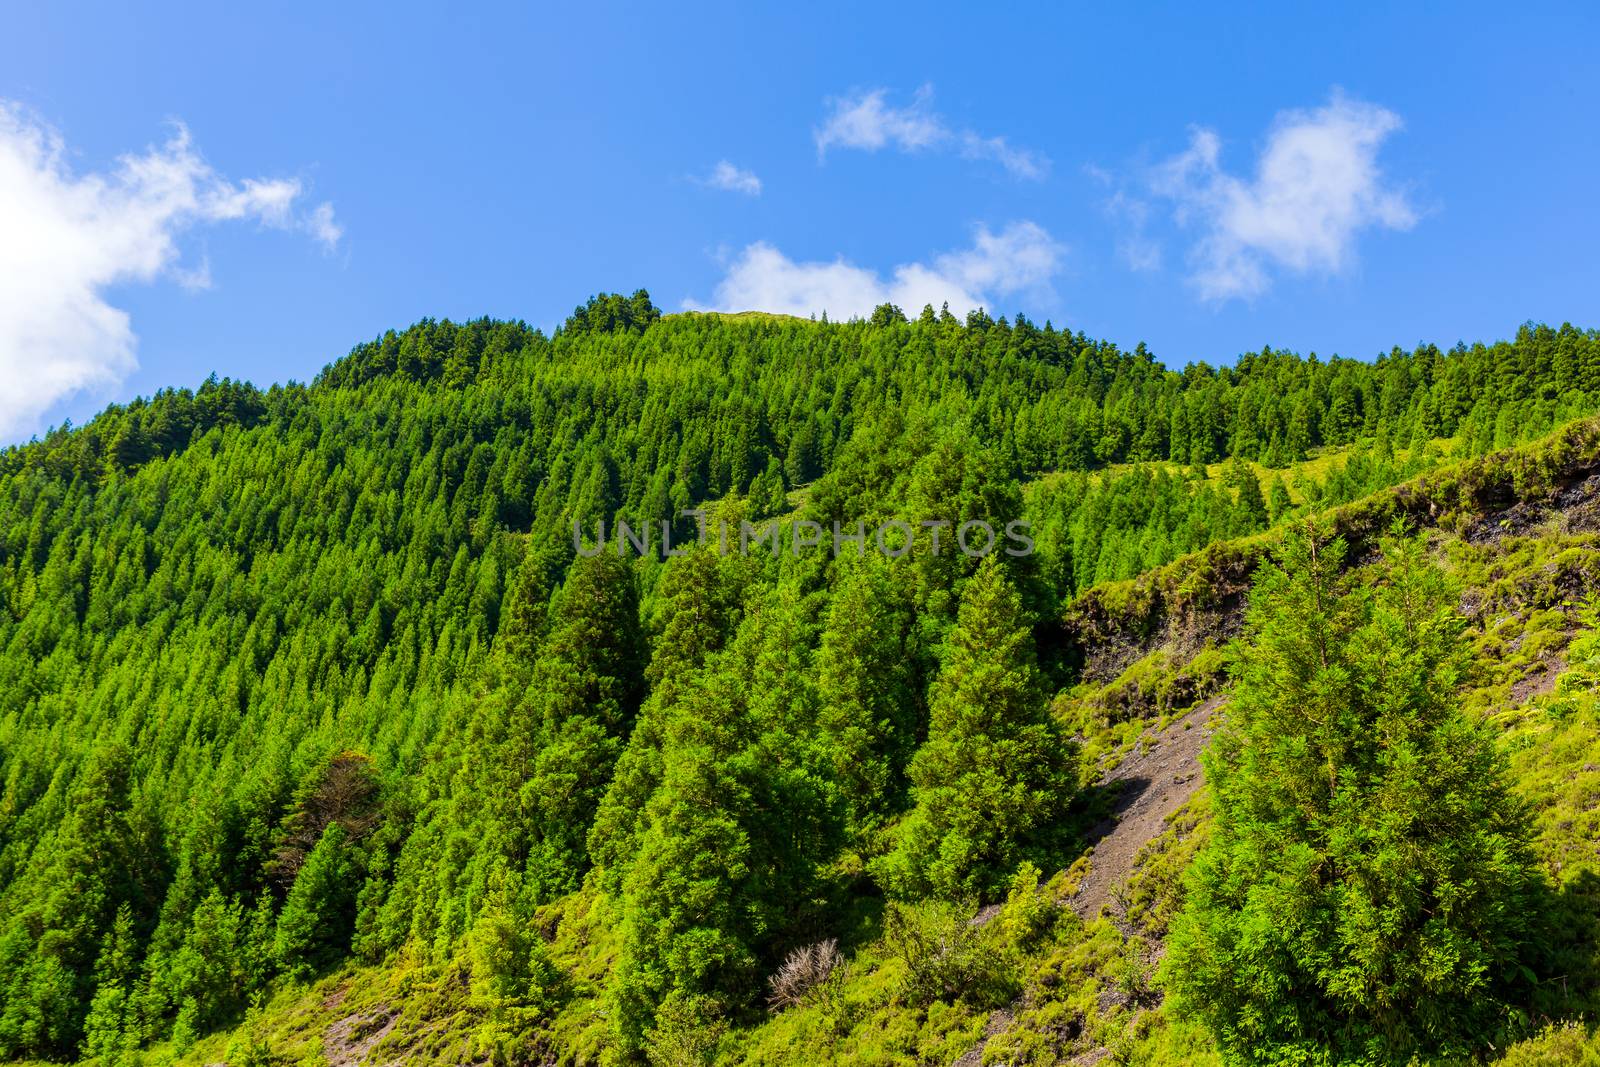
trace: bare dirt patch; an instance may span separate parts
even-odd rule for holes
[[[1566,666],[1564,656],[1559,653],[1551,653],[1542,658],[1524,677],[1513,684],[1510,693],[1510,702],[1513,706],[1524,703],[1536,697],[1546,695],[1554,691],[1557,683]]]
[[[1112,890],[1126,880],[1141,849],[1164,831],[1167,817],[1182,807],[1197,791],[1203,779],[1199,757],[1209,736],[1213,714],[1221,703],[1220,697],[1214,697],[1158,733],[1147,732],[1133,752],[1108,774],[1103,784],[1120,783],[1122,787],[1111,816],[1094,831],[1091,863],[1071,904],[1081,918],[1093,918],[1110,899]]]
[[[1210,723],[1222,699],[1215,696],[1159,732],[1147,731],[1132,753],[1102,779],[1102,785],[1124,783],[1110,817],[1092,832],[1094,850],[1090,866],[1070,904],[1082,918],[1092,918],[1109,899],[1113,888],[1126,880],[1141,849],[1164,831],[1166,817],[1181,808],[1196,791],[1203,780],[1198,758],[1210,733]],[[1025,998],[1020,996],[1010,1008],[992,1012],[977,1044],[953,1063],[953,1067],[978,1067],[989,1041],[1012,1026]],[[999,906],[993,905],[980,911],[971,921],[980,925],[999,915]],[[1076,1062],[1096,1063],[1107,1053],[1098,1048]]]
[[[330,1067],[361,1067],[379,1043],[392,1032],[401,1017],[399,1011],[395,1010],[385,1014],[381,1012],[348,1016],[331,1024],[326,1031],[324,1041],[324,1055]]]

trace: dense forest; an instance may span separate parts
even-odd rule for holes
[[[0,453],[0,1060],[170,1062],[261,1017],[265,1006],[336,973],[412,974],[438,1000],[457,987],[470,1062],[757,1062],[761,1029],[786,1006],[849,1021],[830,993],[857,945],[898,945],[896,1005],[934,1028],[948,1004],[1001,1006],[1022,995],[1004,962],[1048,942],[1044,888],[1079,857],[1104,809],[1100,736],[1071,712],[1093,673],[1069,621],[1081,597],[1228,540],[1272,539],[1241,624],[1209,645],[1232,696],[1206,763],[1209,803],[1157,983],[1208,1055],[1258,1062],[1402,1062],[1411,1055],[1483,1057],[1564,1017],[1547,985],[1571,963],[1550,950],[1533,817],[1512,794],[1517,766],[1461,694],[1477,668],[1458,588],[1411,526],[1350,546],[1324,516],[1390,486],[1536,438],[1600,409],[1600,332],[1526,325],[1509,341],[1326,360],[1268,348],[1223,367],[1183,366],[1026,319],[882,307],[866,322],[659,312],[645,292],[594,297],[550,337],[521,323],[425,321],[358,346],[305,386],[218,382],[161,392]],[[691,512],[776,530],[905,521],[916,542],[907,552],[724,552]],[[932,551],[928,523],[1028,523],[1036,553]],[[593,552],[594,532],[668,528],[682,554]],[[279,1063],[271,1049],[239,1038],[228,1062]],[[1015,1048],[1006,1062],[1056,1062]]]

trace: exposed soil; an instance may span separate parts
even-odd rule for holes
[[[1181,663],[1205,648],[1223,643],[1237,635],[1242,626],[1246,596],[1256,561],[1255,557],[1225,560],[1206,570],[1206,595],[1202,602],[1186,603],[1174,609],[1163,601],[1145,608],[1146,617],[1132,620],[1109,614],[1087,600],[1076,605],[1068,626],[1084,655],[1081,680],[1101,684],[1109,683],[1156,648],[1165,649]]]
[[[1092,862],[1071,905],[1085,919],[1094,917],[1109,900],[1113,889],[1128,878],[1141,849],[1164,831],[1167,817],[1182,807],[1198,790],[1203,778],[1198,758],[1209,736],[1213,714],[1222,702],[1215,696],[1159,733],[1148,733],[1137,744],[1134,751],[1105,778],[1105,783],[1123,783],[1112,816],[1094,830]]]
[[[1568,484],[1547,501],[1519,501],[1505,508],[1482,515],[1469,524],[1463,532],[1464,539],[1473,544],[1494,543],[1509,537],[1530,535],[1553,520],[1559,520],[1563,530],[1568,533],[1592,532],[1600,528],[1600,474],[1593,474],[1581,480]]]
[[[1092,918],[1110,899],[1112,890],[1129,878],[1140,850],[1164,831],[1166,817],[1181,808],[1198,789],[1203,777],[1198,758],[1210,734],[1213,715],[1222,702],[1220,697],[1213,697],[1160,732],[1147,731],[1132,753],[1102,780],[1102,784],[1124,783],[1111,816],[1092,832],[1092,863],[1070,905],[1083,919]],[[983,1035],[974,1047],[953,1063],[952,1067],[978,1067],[989,1040],[1012,1026],[1023,997],[1008,1009],[997,1010],[989,1017]],[[980,911],[971,922],[979,925],[997,916],[999,908],[993,905]],[[1074,1062],[1096,1063],[1106,1054],[1101,1048]]]
[[[1560,676],[1566,668],[1565,657],[1559,653],[1552,653],[1544,657],[1538,665],[1531,669],[1526,676],[1512,685],[1510,693],[1510,704],[1514,706],[1554,691]]]
[[[328,1027],[324,1040],[324,1055],[330,1067],[361,1067],[378,1044],[394,1029],[400,1018],[398,1010],[386,1016],[382,1014],[357,1014],[338,1020]]]

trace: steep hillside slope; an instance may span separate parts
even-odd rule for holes
[[[1270,537],[1225,544],[1124,585],[1093,588],[1072,602],[1067,617],[1122,636],[1115,659],[1128,664],[1115,675],[1084,646],[1081,655],[1099,671],[1056,700],[1056,715],[1081,738],[1087,790],[1074,817],[1082,827],[1080,857],[1052,877],[1020,881],[1002,904],[971,912],[928,903],[902,913],[868,906],[841,933],[842,959],[816,991],[757,1026],[677,1049],[678,1063],[715,1055],[723,1062],[1204,1063],[1216,1058],[1206,1034],[1167,1014],[1156,972],[1168,923],[1181,902],[1183,867],[1207,834],[1208,808],[1198,756],[1216,718],[1226,716],[1226,637],[1236,632],[1252,561],[1270,548]],[[1553,1028],[1506,1051],[1506,1063],[1571,1062],[1589,1038],[1567,1021],[1587,1017],[1600,990],[1594,954],[1600,932],[1600,845],[1591,829],[1600,792],[1600,664],[1596,613],[1583,605],[1600,576],[1600,423],[1582,423],[1530,448],[1460,465],[1355,503],[1334,517],[1352,543],[1363,543],[1400,513],[1428,522],[1434,552],[1462,585],[1461,601],[1481,665],[1465,700],[1501,730],[1537,828],[1536,846],[1572,940],[1560,947],[1564,973],[1535,1027]],[[284,990],[237,1031],[200,1042],[179,1063],[242,1062],[251,1054],[330,1063],[459,1062],[486,1054],[480,1037],[496,1013],[475,996],[469,975],[396,960],[381,968],[343,969],[304,991]],[[581,1063],[600,1052],[606,1032],[601,989],[617,952],[605,901],[589,891],[540,912],[554,963],[574,977],[569,998],[548,1024],[533,1059]],[[931,944],[951,968],[937,997],[920,992]],[[1222,596],[1200,598],[1178,576],[1232,574]]]
[[[1432,530],[1462,579],[1487,675],[1470,700],[1493,715],[1550,685],[1590,578],[1589,518],[1600,430],[1584,421],[1513,453],[1488,453],[1597,407],[1600,334],[1526,326],[1511,342],[1326,362],[1268,350],[1227,369],[1166,370],[1151,357],[1025,320],[879,315],[872,323],[660,315],[644,293],[595,298],[551,338],[516,323],[424,323],[359,347],[310,384],[257,389],[228,381],[158,395],[0,455],[0,1057],[70,1062],[331,1060],[793,1062],[792,1056],[884,1061],[1089,1056],[1136,1018],[1135,1042],[1202,1054],[1200,1034],[1167,1025],[1149,976],[1185,857],[1205,831],[1203,792],[1138,856],[1178,789],[1132,799],[1126,784],[1167,771],[1162,751],[1193,753],[1182,716],[1219,695],[1251,572],[1284,527],[1324,511],[1360,556],[1395,517]],[[919,532],[911,553],[617,554],[617,524],[693,542],[691,509],[780,533],[900,520]],[[934,552],[926,524],[1031,522],[1038,551],[1018,558]]]

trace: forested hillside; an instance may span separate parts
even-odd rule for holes
[[[550,338],[520,323],[427,321],[359,346],[308,384],[168,390],[0,454],[0,1059],[64,1062],[615,1062],[1058,1062],[1107,1053],[1135,1061],[1390,1062],[1404,1056],[1484,1058],[1593,1010],[1595,722],[1594,613],[1584,611],[1600,551],[1586,518],[1600,464],[1588,415],[1600,410],[1600,332],[1526,325],[1509,341],[1329,361],[1267,348],[1227,368],[1163,366],[1154,356],[1027,321],[881,308],[867,322],[659,313],[645,293],[591,299]],[[1109,919],[1072,910],[1093,842],[1117,797],[1102,781],[1145,735],[1218,693],[1227,695],[1203,790],[1143,857]],[[577,549],[572,530],[662,529],[687,546],[700,528],[688,509],[781,531],[902,521],[917,532],[912,552],[727,552],[710,542],[669,558]],[[1030,523],[1033,555],[934,553],[926,522]],[[1582,1030],[1555,1030],[1517,1054],[1583,1043]]]

